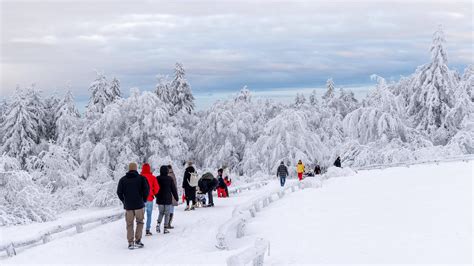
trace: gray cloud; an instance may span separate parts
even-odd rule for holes
[[[86,98],[88,85],[94,78],[94,69],[102,70],[121,79],[125,93],[130,86],[148,90],[154,87],[157,74],[170,74],[175,61],[183,62],[194,91],[200,93],[223,90],[236,90],[245,84],[259,90],[283,87],[320,87],[328,77],[333,77],[338,84],[359,84],[369,82],[369,75],[375,73],[391,79],[411,73],[419,65],[429,61],[429,47],[432,33],[440,22],[445,28],[450,65],[460,70],[472,61],[472,3],[467,1],[346,1],[131,1],[127,3],[111,1],[5,1],[1,3],[1,96],[9,94],[17,84],[25,86],[34,82],[45,91],[62,90],[69,82],[78,98]]]

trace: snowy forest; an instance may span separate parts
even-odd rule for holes
[[[376,86],[363,100],[358,101],[351,90],[337,89],[337,84],[329,77],[324,97],[317,97],[315,91],[308,97],[299,93],[289,105],[269,100],[253,100],[251,90],[244,87],[231,99],[218,101],[206,110],[196,112],[192,91],[182,64],[176,63],[173,77],[161,76],[155,88],[143,91],[132,88],[129,97],[123,97],[119,79],[99,73],[89,87],[90,99],[84,113],[79,113],[70,90],[61,97],[43,95],[37,87],[18,88],[10,98],[0,102],[0,226],[52,220],[61,212],[84,207],[120,205],[115,193],[118,180],[125,174],[128,162],[150,163],[155,170],[164,164],[173,164],[179,183],[183,172],[183,161],[193,161],[200,172],[226,167],[233,177],[244,183],[273,173],[282,160],[289,165],[290,172],[300,158],[310,168],[317,163],[324,167],[331,165],[337,156],[341,157],[343,166],[351,167],[438,158],[474,153],[474,66],[470,65],[462,73],[448,68],[448,59],[443,31],[439,29],[434,34],[430,48],[431,60],[415,69],[413,74],[391,82],[378,75],[371,76]]]

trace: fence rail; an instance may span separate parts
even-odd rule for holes
[[[264,264],[264,257],[266,252],[268,251],[268,257],[270,254],[270,242],[262,238],[258,238],[253,246],[250,247],[241,252],[230,257],[226,261],[228,266],[242,266],[247,264],[251,262],[253,266],[260,266]]]
[[[229,249],[229,243],[231,239],[244,237],[245,233],[245,229],[248,219],[256,216],[256,213],[260,211],[276,200],[283,198],[287,192],[294,192],[299,189],[303,189],[314,185],[312,181],[306,180],[301,181],[294,181],[283,189],[279,188],[274,189],[264,194],[235,207],[232,213],[232,217],[219,226],[216,236],[216,247],[222,250]]]
[[[428,164],[436,163],[437,164],[447,162],[461,161],[468,162],[472,160],[474,160],[474,155],[465,155],[461,156],[458,156],[441,159],[435,159],[419,161],[409,162],[402,162],[386,164],[375,164],[366,166],[356,167],[350,167],[353,169],[358,170],[356,171],[363,170],[370,170],[387,168],[394,167],[409,167],[413,165]]]
[[[124,210],[117,210],[117,212],[105,215],[73,221],[58,225],[53,226],[50,228],[34,236],[31,236],[18,241],[11,241],[0,245],[0,252],[6,251],[7,256],[13,256],[17,254],[16,249],[29,247],[36,244],[47,243],[51,241],[53,235],[67,231],[75,227],[75,233],[81,233],[84,231],[84,227],[89,224],[94,223],[100,222],[104,224],[118,220],[124,217]]]

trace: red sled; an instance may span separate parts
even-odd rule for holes
[[[217,188],[217,194],[218,198],[228,197],[228,196],[225,189],[223,188]]]

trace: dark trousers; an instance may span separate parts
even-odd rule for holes
[[[282,188],[285,184],[286,180],[286,176],[280,176],[280,181]]]
[[[212,192],[214,191],[210,190],[208,193],[208,204],[211,205],[213,204],[213,196]]]

